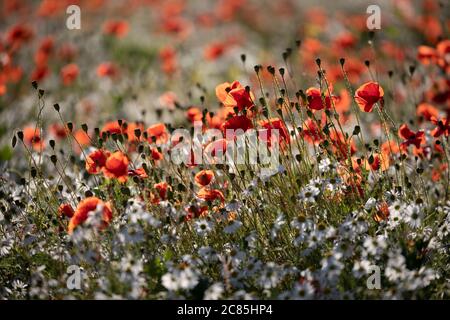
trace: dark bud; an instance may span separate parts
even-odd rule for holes
[[[297,154],[295,157],[295,159],[298,161],[296,162],[301,162],[302,158],[300,154]]]
[[[22,141],[23,141],[24,135],[22,131],[20,131],[17,133],[17,137]]]
[[[63,185],[58,185],[57,188],[59,192],[62,192],[63,190]]]
[[[88,129],[87,123],[86,125],[84,122],[81,126],[82,130],[86,133],[87,133]]]
[[[71,133],[73,129],[73,123],[72,122],[68,122],[67,124],[67,128],[68,128]]]
[[[92,197],[94,195],[92,191],[91,190],[87,190],[87,192],[86,190],[84,194],[85,196],[86,197]]]
[[[95,135],[98,136],[100,135],[100,129],[96,127],[97,128],[94,128]]]
[[[60,107],[58,103],[55,103],[53,106],[56,111],[59,112],[60,111]]]
[[[357,127],[356,125],[353,131],[353,135],[355,135],[355,136],[359,134],[360,132],[360,126],[357,125]]]
[[[414,65],[410,65],[412,66],[409,66],[409,70],[410,76],[413,76],[414,73],[416,68]]]
[[[341,67],[343,67],[345,63],[345,58],[340,58],[339,62],[340,62]]]
[[[321,59],[319,58],[318,57],[315,61],[319,68],[321,67]]]
[[[364,63],[366,66],[367,67],[371,66],[370,65],[370,61],[369,60],[365,60]]]
[[[38,87],[38,83],[36,81],[32,81],[32,83],[31,83],[33,88],[34,88],[36,91]]]
[[[296,45],[298,49],[301,45],[301,40],[296,40]]]
[[[417,168],[416,171],[418,174],[422,174],[424,171],[424,169],[422,168]]]
[[[393,78],[392,77],[394,73],[392,70],[389,70],[388,73],[389,78]]]
[[[17,142],[17,138],[15,134],[12,139],[12,142],[11,143],[13,148],[14,148]]]
[[[374,159],[373,155],[370,155],[368,161],[370,165],[374,163]]]
[[[160,119],[162,115],[163,111],[161,108],[157,108],[155,111],[157,118]]]
[[[50,159],[53,164],[56,164],[57,160],[57,156],[56,155],[52,155],[51,154]]]
[[[124,120],[121,119],[117,120],[119,126],[122,127],[123,121]]]
[[[379,145],[379,141],[380,140],[376,139],[373,141],[374,145],[378,147]]]
[[[283,68],[279,68],[279,72],[281,76],[284,76],[285,72],[285,69]]]
[[[250,93],[250,86],[247,85],[245,88],[245,91],[248,93]]]
[[[38,95],[39,93],[39,98],[41,98],[45,93],[46,92],[42,89],[39,89]]]
[[[241,54],[240,56],[242,63],[245,63],[246,59],[246,55],[245,54]]]
[[[260,66],[259,65],[255,65],[254,68],[255,72],[258,73],[259,73],[260,69]]]
[[[33,177],[34,179],[37,175],[37,171],[35,167],[32,167],[30,171],[32,179]]]
[[[55,139],[54,141],[53,139],[49,141],[50,146],[53,150],[55,147]]]
[[[134,133],[135,137],[139,139],[141,135],[142,132],[141,131],[139,128],[136,128],[134,131]]]

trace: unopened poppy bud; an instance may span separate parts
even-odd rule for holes
[[[53,139],[49,141],[50,146],[53,150],[55,147],[55,139],[54,141]]]
[[[73,129],[73,123],[72,122],[68,122],[67,125],[68,130],[71,132]]]
[[[245,63],[246,59],[246,55],[245,54],[241,54],[240,57],[242,62]]]
[[[57,156],[56,155],[52,155],[51,154],[50,159],[53,164],[56,164],[57,160]]]
[[[24,137],[23,131],[19,131],[17,134],[18,137],[22,142]]]
[[[321,67],[321,59],[319,58],[318,57],[315,61],[319,68]]]
[[[342,67],[344,66],[345,62],[345,58],[340,58],[340,60],[339,60]]]
[[[279,68],[279,72],[281,76],[284,76],[285,72],[285,69],[283,68]]]
[[[35,167],[32,167],[30,171],[32,179],[33,178],[35,178],[37,174],[37,171]]]
[[[58,103],[55,103],[53,106],[56,111],[59,112],[60,111],[60,107]]]
[[[39,89],[39,98],[41,98],[45,93],[46,92],[42,89]]]
[[[411,76],[414,74],[415,70],[416,67],[414,65],[410,65],[412,66],[409,66],[409,71]]]
[[[38,88],[38,84],[37,81],[32,81],[32,87],[36,90]]]
[[[85,123],[81,125],[82,130],[86,133],[87,133],[88,129],[87,123],[86,125]]]
[[[393,78],[392,77],[394,73],[392,70],[389,70],[388,73],[389,78]]]
[[[370,65],[370,61],[369,60],[365,60],[364,63],[366,66],[367,67],[371,66]]]
[[[255,72],[258,73],[259,73],[260,69],[259,65],[255,65],[254,68]]]
[[[12,148],[14,148],[17,142],[17,138],[15,134],[12,139],[11,145],[12,143]]]

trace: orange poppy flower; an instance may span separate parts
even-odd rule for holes
[[[128,174],[131,176],[137,176],[141,178],[148,178],[148,175],[143,167],[135,169],[134,170],[130,170]]]
[[[427,46],[422,46],[424,45],[418,47],[417,59],[422,63],[422,64],[427,65],[434,62],[436,58],[436,51],[434,48]]]
[[[92,174],[96,174],[100,173],[103,168],[105,167],[107,158],[110,156],[110,152],[108,151],[103,150],[99,149],[94,151],[88,155],[87,155],[85,163],[85,167],[88,173]]]
[[[112,20],[106,22],[103,27],[103,32],[108,35],[114,36],[118,38],[119,38],[125,37],[129,30],[129,26],[127,22],[123,20]]]
[[[238,107],[239,111],[241,111],[244,109],[250,109],[254,106],[254,102],[255,98],[252,92],[248,92],[237,80],[232,83],[225,82],[221,84],[216,87],[216,95],[218,99],[222,102],[225,107],[229,107],[231,108]]]
[[[215,189],[211,189],[204,187],[200,189],[197,194],[197,197],[205,201],[208,201],[212,202],[218,199],[219,200],[223,203],[225,202],[225,199],[223,193],[219,190]]]
[[[61,69],[61,73],[60,73],[62,81],[65,86],[70,85],[75,81],[79,74],[79,69],[77,65],[73,63],[72,63],[65,66]]]
[[[212,170],[200,170],[195,176],[195,180],[197,184],[198,185],[203,187],[209,185],[214,177],[214,174]]]
[[[416,114],[418,117],[422,117],[427,120],[429,121],[433,117],[438,117],[439,113],[439,110],[432,105],[424,102],[424,103],[419,104],[416,109]]]
[[[45,146],[44,142],[41,137],[40,130],[39,128],[36,128],[32,126],[29,126],[24,128],[23,132],[24,136],[23,141],[28,145],[33,147],[33,149],[38,150],[42,150]]]
[[[128,177],[128,169],[129,161],[126,155],[120,151],[117,151],[108,156],[108,157],[103,168],[103,172],[106,178],[115,178],[122,183],[127,181]]]
[[[86,221],[89,213],[94,211],[100,206],[104,207],[103,208],[102,216],[103,220],[103,227],[107,226],[112,219],[112,211],[109,202],[104,202],[96,197],[88,197],[80,202],[77,207],[74,214],[71,219],[68,226],[68,233],[72,234],[74,229],[79,225]]]
[[[70,218],[74,215],[74,211],[71,205],[66,203],[65,204],[61,204],[58,209],[58,215],[61,217],[66,217]]]
[[[102,62],[97,68],[96,72],[99,77],[113,77],[117,76],[118,71],[116,66],[111,62]]]
[[[163,159],[163,154],[160,152],[159,152],[157,148],[152,148],[151,151],[151,158],[156,162],[157,162]]]
[[[148,137],[148,141],[151,143],[153,142],[153,138],[155,139],[155,143],[158,144],[162,144],[167,142],[169,136],[166,127],[163,123],[159,123],[149,127],[147,130]]]
[[[112,121],[107,123],[102,127],[101,134],[102,137],[104,133],[115,134],[122,134],[123,132],[123,128],[119,125],[118,121]]]
[[[186,115],[190,122],[201,121],[203,117],[202,112],[199,108],[195,107],[191,107],[187,110]]]
[[[358,105],[362,111],[367,112],[371,112],[375,103],[380,103],[380,107],[383,107],[384,99],[383,101],[384,92],[381,86],[376,82],[371,81],[364,84],[357,89],[355,93],[355,100]]]

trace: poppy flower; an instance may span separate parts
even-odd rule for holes
[[[341,132],[333,130],[331,130],[329,134],[333,151],[336,155],[342,159],[346,159],[350,156],[356,153],[356,147],[354,142],[351,138],[347,141]]]
[[[221,128],[223,132],[225,132],[227,138],[229,139],[234,137],[236,131],[239,130],[246,131],[249,129],[253,128],[253,123],[247,116],[241,115],[237,116],[234,116],[229,119],[224,123],[223,123]],[[229,135],[231,132],[232,136],[230,138]]]
[[[384,92],[381,86],[376,82],[371,81],[364,84],[357,89],[355,93],[355,100],[358,105],[362,111],[367,112],[371,112],[375,103],[380,103],[380,107],[383,107],[384,102],[383,98]]]
[[[98,77],[115,77],[117,74],[118,73],[117,68],[112,62],[102,62],[97,68],[96,72]]]
[[[127,22],[123,20],[110,20],[105,23],[103,27],[103,32],[108,35],[114,36],[118,38],[119,38],[125,37],[129,30],[129,26]]]
[[[41,82],[44,79],[49,75],[50,71],[48,67],[46,66],[37,66],[32,72],[30,78],[33,81]]]
[[[383,155],[388,156],[392,154],[398,153],[400,151],[399,146],[395,141],[391,140],[384,142],[381,146],[381,148],[380,148]]]
[[[163,155],[160,151],[159,152],[157,148],[151,148],[151,158],[156,162],[157,162],[163,159]]]
[[[171,188],[171,187],[167,182],[163,181],[164,182],[161,182],[154,184],[153,188],[156,189],[157,193],[156,197],[155,194],[152,202],[156,204],[160,202],[162,200],[166,200],[167,196],[167,191],[172,189]]]
[[[407,124],[402,124],[399,129],[398,133],[401,138],[405,140],[405,141],[401,143],[400,148],[402,152],[406,152],[409,145],[413,145],[418,149],[420,149],[420,145],[425,141],[425,136],[424,131],[419,131],[416,133],[410,130]]]
[[[290,137],[287,129],[283,121],[279,118],[271,118],[267,120],[259,120],[259,124],[264,130],[260,131],[259,135],[259,139],[265,142],[270,147],[272,144],[272,140],[276,136],[272,137],[273,129],[278,131],[278,142],[283,146],[290,143]]]
[[[129,170],[129,176],[137,176],[141,178],[148,178],[148,175],[143,167],[132,170]]]
[[[228,45],[222,42],[215,42],[205,47],[204,52],[204,57],[208,60],[215,60],[219,58],[225,53]]]
[[[228,141],[227,140],[222,138],[222,139],[215,140],[207,144],[204,150],[205,159],[207,159],[210,161],[214,162],[215,159],[221,157],[226,154],[227,149],[228,145]]]
[[[380,154],[377,153],[372,155],[372,162],[369,161],[371,160],[366,159],[365,162],[365,169],[368,170],[378,171],[379,170],[384,171],[388,169],[390,165],[390,156],[382,153]]]
[[[254,101],[255,99],[253,94],[251,91],[247,91],[245,87],[241,85],[239,81],[235,81],[231,84],[227,82],[221,84],[216,87],[216,95],[219,100],[223,103],[225,107],[229,107],[232,108],[237,107],[241,111],[245,109],[251,109],[254,105]]]
[[[58,209],[58,215],[61,217],[66,217],[70,218],[74,215],[74,211],[71,205],[66,203],[62,204],[61,204]]]
[[[208,207],[206,206],[198,206],[192,205],[187,208],[187,213],[185,217],[185,221],[189,221],[194,218],[204,217],[207,215],[208,211]]]
[[[18,49],[22,44],[27,42],[31,40],[33,36],[33,32],[31,28],[29,26],[22,24],[18,24],[13,26],[6,32],[6,43],[14,50]]]
[[[319,127],[317,125],[312,119],[308,118],[304,123],[302,127],[302,134],[304,139],[309,143],[318,145],[322,140],[323,142],[323,136],[321,132]]]
[[[332,103],[332,102],[329,95],[327,96],[326,94],[323,98],[321,91],[317,88],[311,87],[307,89],[305,93],[307,98],[309,108],[315,110],[321,110],[325,108],[327,109],[331,109]]]
[[[200,189],[197,194],[197,197],[205,201],[209,201],[212,202],[216,200],[220,200],[223,204],[225,201],[225,199],[223,194],[220,190],[214,189],[210,189],[206,187],[204,187]]]
[[[203,117],[202,111],[199,108],[195,107],[191,107],[187,110],[186,115],[187,117],[190,122],[201,121]]]
[[[73,135],[74,138],[77,142],[74,147],[75,148],[77,152],[81,152],[81,150],[78,150],[80,146],[83,147],[84,147],[89,145],[91,141],[89,136],[84,130],[80,129],[79,129],[75,131]]]
[[[100,173],[105,166],[106,164],[107,159],[110,155],[110,152],[104,150],[98,149],[89,154],[86,158],[85,165],[86,169],[89,174],[96,174]]]
[[[122,134],[124,130],[123,129],[121,125],[119,125],[118,121],[112,121],[107,123],[103,126],[103,127],[100,135],[103,136],[105,132],[106,133],[111,135],[114,134]]]
[[[77,65],[73,63],[72,63],[65,66],[61,69],[61,73],[60,73],[62,81],[65,86],[70,85],[75,81],[79,74],[79,69]]]
[[[32,126],[29,126],[24,128],[23,133],[24,136],[23,141],[28,145],[33,147],[33,149],[38,150],[42,150],[45,146],[44,142],[41,137],[40,129]]]
[[[422,117],[427,120],[430,121],[432,117],[438,117],[439,113],[439,110],[432,105],[428,103],[422,103],[418,105],[416,109],[416,114],[418,117]]]
[[[430,64],[434,62],[436,58],[436,51],[434,48],[427,46],[423,46],[423,45],[418,47],[417,59],[423,64],[426,65]]]
[[[141,123],[131,122],[126,124],[126,128],[124,128],[124,130],[127,136],[128,141],[131,142],[137,142],[140,140],[139,139],[136,135],[136,130],[140,130],[141,134],[145,131],[143,123]],[[142,139],[142,136],[139,138]]]
[[[203,187],[209,185],[214,177],[214,174],[212,170],[200,170],[195,176],[195,181],[197,184],[198,185]]]
[[[74,229],[79,225],[86,221],[89,213],[95,211],[98,207],[103,207],[102,216],[103,223],[103,227],[107,226],[112,219],[112,211],[109,202],[104,202],[96,197],[88,197],[80,202],[77,207],[74,214],[69,222],[68,229],[68,233],[72,234]]]
[[[126,155],[120,151],[116,151],[108,156],[106,160],[105,165],[103,168],[103,172],[106,178],[113,178],[117,179],[120,183],[126,182],[128,178],[128,169],[129,161]]]
[[[50,131],[53,135],[54,136],[59,139],[63,139],[67,137],[70,131],[69,131],[68,127],[58,123],[53,123],[55,124],[50,125],[49,129]]]
[[[162,70],[167,74],[171,74],[175,72],[177,68],[176,50],[171,47],[172,46],[169,46],[162,48],[159,53],[159,56],[162,61]]]
[[[148,139],[149,142],[152,143],[154,138],[156,144],[162,144],[167,142],[169,136],[166,127],[163,123],[159,123],[151,126],[147,129]]]
[[[431,135],[436,138],[441,136],[442,135],[448,137],[450,133],[450,120],[447,118],[439,119],[436,117],[431,117],[431,122],[437,126],[432,130]]]

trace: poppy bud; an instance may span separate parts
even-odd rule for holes
[[[73,129],[73,123],[72,122],[68,122],[67,125],[68,130],[71,132]]]
[[[340,61],[341,66],[343,67],[345,63],[345,58],[340,58],[339,63]]]
[[[81,125],[82,130],[86,133],[87,133],[88,129],[87,123],[86,125],[85,123]]]
[[[38,83],[36,81],[32,81],[32,87],[36,90],[38,87]]]
[[[245,63],[246,59],[246,55],[245,54],[241,54],[240,57],[242,62]]]
[[[17,134],[18,137],[22,142],[24,137],[23,131],[19,131]]]
[[[56,111],[59,112],[60,111],[60,107],[58,103],[55,103],[53,106]]]
[[[53,150],[55,147],[55,139],[54,141],[53,139],[49,141],[50,146]]]

